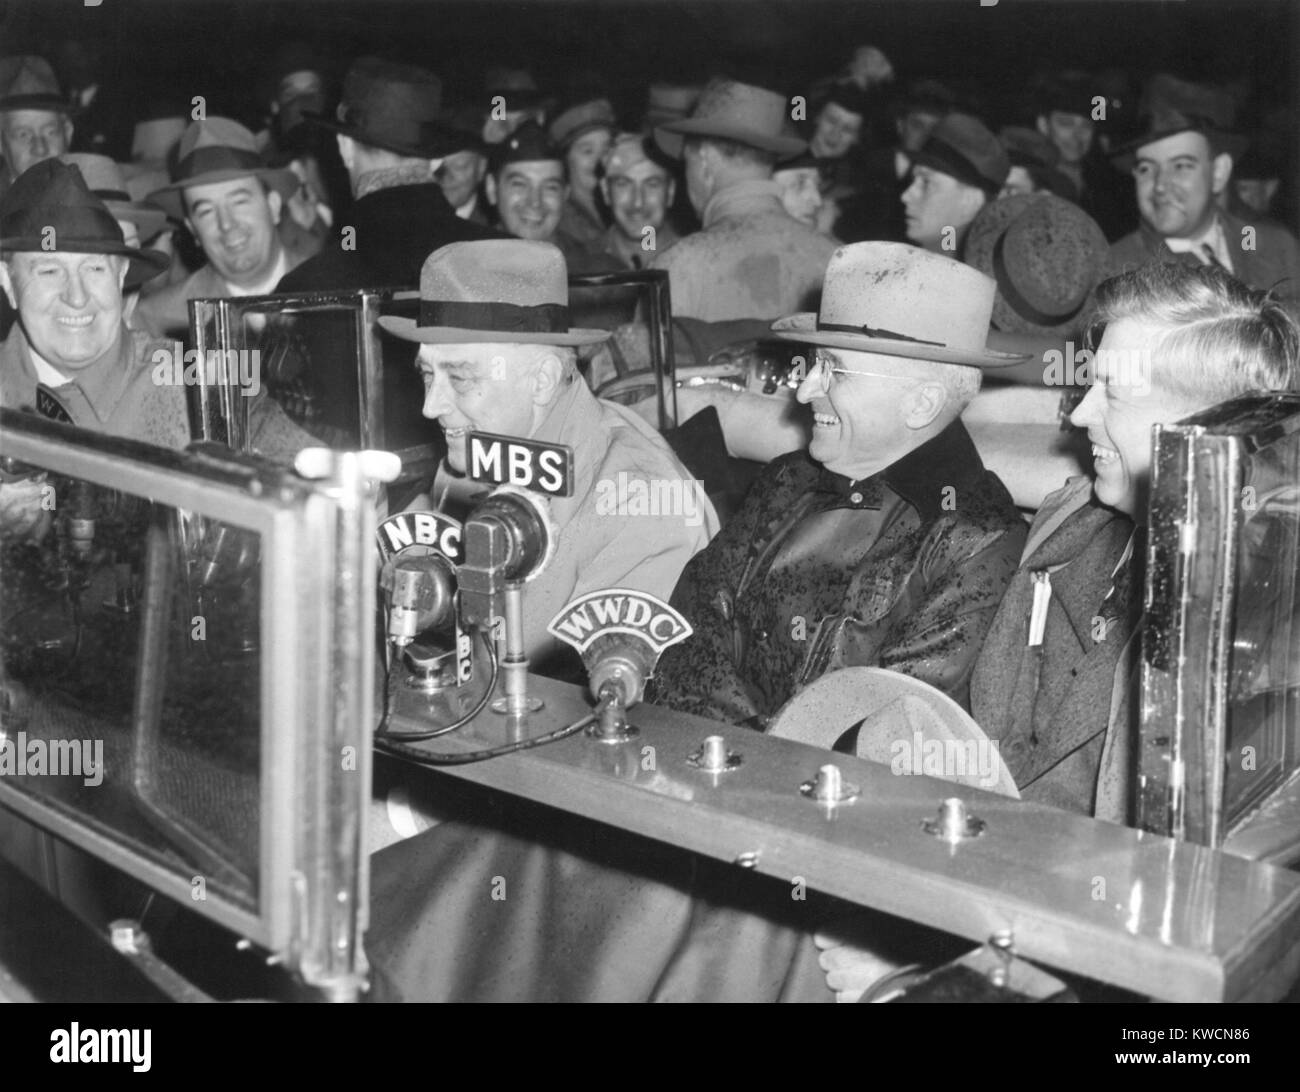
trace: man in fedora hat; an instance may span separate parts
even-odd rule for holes
[[[696,629],[693,637],[666,652],[656,668],[652,700],[725,721],[758,724],[804,683],[838,666],[882,665],[960,694],[1024,540],[1024,524],[997,478],[984,470],[956,415],[985,369],[1008,361],[983,347],[995,290],[990,280],[965,266],[898,244],[861,244],[838,249],[827,270],[821,313],[797,315],[774,324],[779,336],[815,346],[818,354],[799,394],[817,423],[811,449],[779,459],[762,473],[742,510],[686,568],[672,600]],[[548,819],[543,829],[530,808],[509,808],[482,824],[450,821],[374,856],[369,952],[375,972],[375,996],[383,1000],[833,1000],[809,932],[824,911],[759,885],[739,885],[730,871],[658,851],[643,839]],[[489,923],[463,914],[485,875],[565,879],[516,885]]]
[[[0,285],[19,318],[0,348],[0,405],[13,409],[34,405],[83,427],[170,447],[182,447],[190,441],[185,392],[179,382],[158,380],[159,374],[173,375],[182,350],[178,344],[126,326],[123,293],[167,268],[166,254],[129,246],[111,211],[89,189],[80,170],[56,159],[39,163],[20,176],[0,204]],[[252,450],[274,457],[291,456],[314,440],[290,424],[277,405],[259,393],[249,404]],[[160,353],[169,367],[160,374]],[[47,396],[38,398],[38,384]]]
[[[443,160],[466,147],[465,138],[448,124],[442,109],[442,80],[429,70],[376,57],[361,57],[349,68],[335,119],[308,113],[308,122],[334,132],[355,200],[348,223],[337,225],[343,234],[281,280],[279,291],[294,292],[372,287],[413,288],[419,281],[422,264],[430,252],[453,242],[500,237],[488,227],[457,217],[436,177]]]
[[[1009,159],[995,136],[975,116],[951,112],[935,128],[913,159],[911,182],[902,195],[907,238],[916,245],[931,252],[960,258],[967,231],[983,207],[998,197],[1010,171]]]
[[[285,215],[285,202],[299,187],[299,178],[290,170],[269,168],[257,147],[253,133],[235,121],[217,116],[192,122],[179,143],[172,181],[148,197],[172,219],[187,224],[209,262],[183,281],[145,298],[139,308],[140,316],[171,337],[188,338],[188,300],[259,295],[272,293],[285,274],[307,258],[316,244]],[[296,231],[287,235],[278,229],[281,224]]]
[[[545,626],[573,596],[601,588],[628,587],[667,597],[686,562],[718,528],[711,503],[658,434],[632,412],[594,397],[576,370],[576,349],[606,340],[608,332],[569,328],[567,272],[561,252],[551,244],[519,240],[456,243],[430,254],[421,275],[418,318],[381,317],[380,324],[393,335],[419,344],[418,366],[425,390],[423,416],[439,423],[447,441],[447,456],[425,499],[440,511],[458,507],[482,488],[465,480],[467,432],[476,430],[571,445],[576,455],[574,496],[554,499],[550,511],[559,531],[558,550],[546,569],[528,585],[524,606],[527,651],[536,669],[561,649]],[[646,483],[676,483],[686,499],[681,512],[643,515],[618,510],[616,499]]]
[[[1274,291],[1293,308],[1300,305],[1300,249],[1294,236],[1279,224],[1269,222],[1247,223],[1220,208],[1216,199],[1229,185],[1235,159],[1245,151],[1245,140],[1233,128],[1233,106],[1225,93],[1160,74],[1148,86],[1140,135],[1115,150],[1115,166],[1132,173],[1141,226],[1112,245],[1110,272],[1119,273],[1152,262],[1177,262],[1219,266],[1253,288]]]
[[[73,134],[69,103],[62,95],[53,69],[47,61],[37,56],[17,55],[0,58],[0,160],[4,161],[0,175],[0,197],[14,179],[35,163],[63,154],[69,150]]]
[[[782,204],[780,188],[771,180],[775,164],[804,152],[807,143],[792,133],[789,101],[774,91],[721,77],[708,83],[690,117],[655,128],[655,139],[666,155],[683,160],[688,196],[704,228],[658,254],[652,267],[669,271],[675,316],[711,321],[751,318],[772,319],[809,303],[817,293],[835,243],[789,215]]]
[[[820,312],[784,318],[772,327],[778,337],[807,344],[812,350],[797,398],[812,409],[813,429],[810,448],[778,458],[761,473],[739,513],[685,571],[672,600],[696,629],[692,638],[665,653],[655,674],[655,699],[674,708],[734,723],[761,725],[799,688],[828,670],[851,665],[888,667],[922,679],[964,702],[971,666],[1023,544],[1024,524],[1000,480],[985,468],[958,416],[979,388],[982,369],[1006,367],[1022,358],[985,349],[996,285],[973,269],[904,245],[865,242],[837,249],[827,271]]]

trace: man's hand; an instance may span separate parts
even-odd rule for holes
[[[827,986],[836,994],[836,1003],[857,1003],[864,992],[886,975],[898,969],[902,964],[871,950],[870,942],[860,924],[850,919],[842,919],[828,924],[814,936],[814,942],[820,950],[819,964],[826,973]]]
[[[0,482],[0,537],[8,540],[29,538],[39,541],[47,532],[52,519],[52,512],[47,500],[51,488],[42,476],[11,482]]]

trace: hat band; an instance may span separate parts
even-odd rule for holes
[[[117,201],[127,203],[132,202],[132,196],[127,192],[122,190],[106,189],[93,189],[92,193],[104,201]]]
[[[1021,294],[1014,282],[1005,261],[1004,246],[1006,235],[1005,230],[998,237],[994,245],[992,256],[992,266],[998,288],[1004,299],[1021,317],[1041,326],[1054,326],[1073,318],[1079,313],[1086,301],[1087,296],[1072,308],[1058,314],[1049,314],[1038,309]]]
[[[956,149],[946,143],[932,138],[916,157],[924,166],[927,160],[935,168],[955,178],[960,182],[980,189],[991,194],[996,193],[1004,182],[995,182],[979,173],[975,165]]]
[[[440,326],[506,333],[567,333],[570,328],[570,309],[564,304],[547,304],[524,306],[498,302],[484,303],[455,301],[421,300],[418,325],[422,327]]]
[[[894,340],[943,348],[947,348],[947,343],[922,339],[901,333],[881,328],[873,328],[866,325],[856,326],[845,324],[824,322],[819,318],[816,329],[821,332],[834,332],[854,334],[859,334],[883,340]]]
[[[176,182],[184,182],[205,174],[236,170],[246,170],[250,173],[266,170],[266,166],[262,157],[256,152],[224,146],[208,146],[196,149],[178,163],[176,171]]]

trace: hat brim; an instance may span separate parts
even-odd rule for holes
[[[20,94],[0,99],[0,112],[24,110],[39,110],[60,113],[69,117],[71,113],[69,104],[56,96],[48,94]]]
[[[170,256],[160,250],[131,248],[124,243],[117,244],[100,239],[84,239],[70,238],[62,234],[58,236],[57,252],[96,254],[109,254],[128,258],[128,266],[124,289],[134,288],[167,270],[172,262]],[[0,253],[37,252],[46,252],[43,236],[10,236],[0,238]]]
[[[467,148],[465,140],[450,129],[440,126],[434,129],[434,140],[418,145],[388,140],[379,135],[363,132],[353,126],[345,124],[323,114],[305,111],[301,115],[303,122],[334,133],[346,136],[365,144],[400,155],[428,159],[442,158]]]
[[[802,153],[807,147],[807,141],[791,137],[775,136],[739,126],[720,124],[709,119],[686,118],[682,120],[655,127],[654,134],[656,143],[663,152],[675,159],[681,159],[684,142],[687,136],[728,140],[743,144],[775,155],[781,160],[792,158]]]
[[[154,236],[164,229],[168,221],[167,215],[159,209],[147,208],[115,201],[105,201],[105,204],[115,219],[129,222],[135,225],[143,241]]]
[[[1222,152],[1237,160],[1250,145],[1249,137],[1240,133],[1206,127],[1196,124],[1151,132],[1127,141],[1111,151],[1109,160],[1114,168],[1123,173],[1131,172],[1136,163],[1137,152],[1142,147],[1185,132],[1199,132],[1221,148]]]
[[[969,366],[984,369],[998,369],[1023,363],[1030,359],[1027,355],[1006,353],[990,350],[976,352],[890,339],[875,338],[865,335],[817,330],[817,313],[805,312],[777,319],[771,326],[772,334],[783,340],[934,362]]]
[[[489,331],[465,328],[436,326],[420,326],[415,319],[392,316],[380,316],[378,322],[383,329],[404,340],[435,344],[474,344],[483,343],[530,344],[578,347],[596,344],[606,340],[612,336],[609,331],[577,328],[565,332],[547,333]]]
[[[257,168],[251,169],[229,168],[199,174],[167,185],[149,194],[146,200],[159,208],[172,220],[183,221],[186,217],[183,201],[182,191],[188,188],[248,177],[255,177],[267,183],[285,200],[294,194],[301,184],[296,173],[286,168]]]

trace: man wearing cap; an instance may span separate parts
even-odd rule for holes
[[[636,270],[645,269],[656,254],[667,249],[679,239],[667,217],[676,195],[675,177],[669,167],[656,159],[647,145],[648,138],[636,133],[623,133],[618,136],[604,156],[600,186],[605,203],[610,208],[613,222],[604,233],[601,250],[620,263],[621,269]]]
[[[550,124],[548,134],[565,161],[568,184],[568,195],[561,216],[559,229],[585,249],[599,251],[607,227],[596,202],[597,171],[610,145],[617,126],[612,105],[607,99],[600,98],[578,103],[561,112]]]
[[[754,318],[774,319],[814,300],[835,244],[789,215],[782,206],[780,189],[772,180],[774,164],[804,152],[807,144],[791,132],[788,101],[776,92],[721,77],[708,83],[690,118],[657,127],[654,138],[666,155],[683,159],[688,196],[704,228],[656,256],[653,267],[669,271],[674,315],[708,321]]]
[[[911,182],[902,195],[908,240],[931,252],[960,258],[966,232],[985,204],[996,199],[1006,181],[1011,165],[998,139],[974,116],[952,112],[939,123],[913,159]]]
[[[994,292],[992,281],[967,267],[897,244],[861,244],[838,249],[827,271],[820,315],[800,314],[774,324],[780,337],[815,346],[818,354],[798,396],[811,406],[816,425],[811,449],[778,459],[762,473],[740,513],[687,565],[672,600],[696,629],[693,637],[666,652],[656,670],[652,700],[725,721],[758,725],[801,685],[836,667],[883,665],[962,696],[981,640],[1019,557],[1025,526],[997,478],[986,471],[956,415],[979,384],[980,370],[1009,360],[984,348]],[[375,997],[382,1000],[832,1000],[809,933],[820,912],[760,885],[739,885],[731,871],[658,851],[643,839],[563,820],[540,822],[527,808],[507,807],[481,825],[451,821],[375,855],[368,954],[375,969]],[[480,897],[483,876],[508,876],[510,897],[486,919],[463,912]],[[882,330],[885,315],[900,328]]]
[[[219,116],[193,122],[182,137],[171,183],[151,194],[149,200],[164,210],[173,220],[187,224],[209,261],[185,280],[142,299],[139,309],[142,318],[169,336],[187,338],[189,329],[188,300],[260,295],[272,293],[285,274],[306,259],[315,243],[299,229],[287,243],[276,225],[293,223],[284,215],[284,203],[299,187],[299,179],[290,169],[269,169],[258,150],[253,134],[239,123]]]
[[[598,251],[590,251],[560,227],[570,190],[565,159],[540,126],[527,120],[501,142],[492,148],[485,190],[489,202],[496,210],[502,228],[518,239],[552,243],[562,250],[570,274],[617,271],[618,267],[612,259]]]
[[[425,387],[424,416],[438,422],[447,438],[447,459],[431,484],[428,500],[438,509],[458,508],[483,488],[465,479],[468,431],[477,430],[572,446],[576,458],[574,496],[554,499],[550,511],[559,531],[558,550],[546,569],[527,586],[524,605],[526,648],[536,670],[561,647],[546,631],[547,624],[573,596],[605,587],[628,587],[667,597],[686,562],[718,528],[710,501],[654,430],[628,409],[595,399],[576,369],[576,349],[606,340],[604,330],[569,329],[567,272],[562,254],[551,244],[520,239],[453,244],[429,255],[421,275],[419,319],[381,317],[380,324],[396,336],[420,344],[418,363]],[[619,507],[616,498],[629,496],[642,484],[682,483],[684,508],[675,514],[638,515]]]
[[[3,169],[0,173],[0,196],[14,179],[35,163],[68,152],[73,134],[73,124],[69,115],[69,104],[62,95],[52,67],[42,57],[21,55],[0,58],[0,157],[3,161]]]
[[[1116,166],[1132,172],[1141,227],[1111,245],[1110,273],[1119,273],[1152,262],[1175,262],[1220,266],[1254,289],[1275,291],[1292,310],[1300,306],[1300,249],[1294,236],[1280,225],[1268,222],[1246,223],[1220,208],[1215,199],[1230,183],[1234,159],[1244,151],[1246,141],[1231,129],[1232,104],[1225,94],[1167,76],[1156,76],[1149,87],[1142,134],[1115,151]]]
[[[686,569],[672,600],[696,629],[693,637],[666,652],[655,675],[656,701],[714,719],[760,726],[799,688],[829,670],[849,665],[884,666],[920,678],[964,702],[971,666],[1023,545],[1024,525],[1001,482],[984,467],[958,415],[980,387],[981,369],[1006,367],[1022,358],[984,348],[996,289],[992,280],[967,267],[900,244],[862,243],[838,249],[828,269],[820,313],[785,318],[773,326],[779,338],[807,343],[813,350],[797,399],[812,407],[813,429],[810,448],[775,459],[758,477],[741,511]]]

